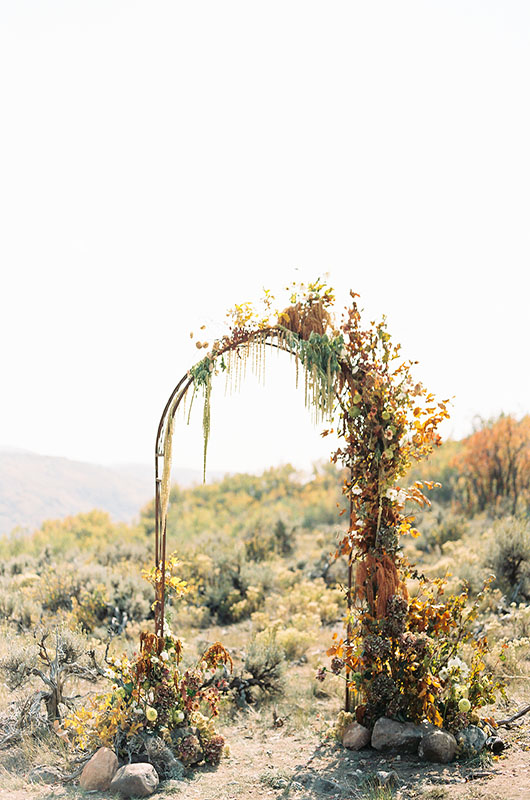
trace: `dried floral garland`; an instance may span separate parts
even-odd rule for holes
[[[213,376],[225,372],[228,390],[238,389],[249,365],[256,375],[264,377],[267,348],[283,349],[294,359],[297,377],[303,371],[306,403],[317,423],[328,419],[344,442],[331,458],[348,469],[343,491],[349,502],[349,525],[336,553],[348,560],[347,619],[345,637],[336,641],[330,651],[336,672],[346,669],[346,711],[351,707],[352,694],[362,688],[357,706],[357,717],[371,723],[380,714],[381,699],[396,688],[396,666],[411,643],[400,640],[406,632],[412,635],[414,626],[408,625],[409,603],[405,580],[414,572],[403,556],[399,542],[403,535],[417,536],[412,517],[404,512],[405,501],[413,501],[422,506],[428,504],[421,482],[406,488],[398,485],[415,460],[423,458],[442,442],[436,428],[448,417],[447,400],[439,403],[412,375],[413,362],[402,359],[399,345],[393,345],[385,320],[363,327],[355,292],[339,327],[331,314],[335,300],[333,290],[320,281],[293,288],[288,306],[282,311],[274,312],[272,295],[266,291],[263,311],[259,313],[247,302],[229,311],[231,323],[228,334],[214,342],[207,355],[185,375],[170,398],[159,425],[156,448],[156,564],[164,565],[170,448],[175,412],[189,392],[203,391],[204,466],[206,459],[211,420],[210,411]],[[434,703],[436,680],[430,671],[432,680],[414,691],[422,697],[416,710],[414,692],[398,709],[399,713],[413,715],[423,714],[440,723]],[[157,591],[155,611],[155,634],[163,639],[164,591]],[[209,347],[206,342],[196,342],[199,349]],[[162,475],[159,479],[159,459],[163,460]],[[423,643],[424,655],[431,645]]]

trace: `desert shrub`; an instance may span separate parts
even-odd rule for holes
[[[273,533],[275,540],[275,548],[281,556],[286,556],[291,554],[294,549],[294,527],[289,533],[286,525],[282,519],[279,519],[275,525]]]
[[[269,565],[258,564],[254,562],[245,562],[239,553],[236,557],[230,556],[223,557],[205,577],[198,595],[197,602],[205,605],[220,624],[224,624],[238,621],[247,617],[260,606],[264,598],[274,583],[274,573]]]
[[[114,567],[123,563],[141,565],[151,561],[151,557],[150,548],[144,543],[131,540],[119,540],[109,544],[107,547],[97,551],[96,556],[98,562],[102,565]]]
[[[492,569],[496,577],[496,584],[504,593],[508,602],[513,602],[522,597],[526,599],[530,598],[530,521],[520,518],[508,518],[494,524],[492,541],[486,557],[486,566]]]
[[[5,589],[0,584],[0,619],[15,625],[19,631],[29,631],[39,621],[41,614],[41,606],[26,594],[10,586]]]
[[[440,509],[438,513],[430,512],[423,515],[422,524],[422,534],[416,541],[416,547],[420,550],[427,552],[431,552],[437,550],[441,550],[443,545],[448,542],[461,540],[466,534],[468,527],[467,521],[461,517],[450,512],[445,512]]]
[[[266,533],[260,530],[248,534],[245,538],[244,543],[245,556],[246,560],[251,561],[260,562],[272,557],[275,552],[275,547],[276,541],[273,533],[269,532]]]
[[[52,613],[55,613],[60,610],[70,610],[72,605],[72,597],[78,594],[81,588],[79,576],[75,570],[67,569],[57,570],[53,568],[48,568],[42,575],[38,590],[38,597],[43,609]]]
[[[318,629],[321,624],[329,624],[340,618],[341,612],[342,593],[340,589],[327,587],[323,579],[319,578],[313,581],[303,580],[293,585],[282,594],[273,593],[266,598],[262,608],[252,615],[253,624],[259,630],[275,624],[294,626],[301,630],[306,629]]]
[[[293,626],[288,627],[277,631],[277,644],[284,650],[286,660],[291,661],[297,661],[304,657],[309,647],[315,640],[318,631],[316,629],[302,630]]]
[[[37,564],[37,560],[29,554],[22,553],[8,560],[0,562],[0,575],[13,576],[18,575],[22,575],[26,573],[35,573]]]
[[[259,562],[269,559],[276,555],[283,557],[291,554],[294,549],[294,527],[289,531],[287,526],[282,519],[278,519],[272,530],[265,530],[263,525],[249,533],[245,537],[244,542],[245,556],[247,560]]]
[[[136,571],[132,571],[126,564],[122,569],[113,572],[108,581],[110,610],[113,616],[126,615],[129,621],[142,621],[152,618],[152,594],[146,582],[142,580]]]
[[[244,671],[251,677],[246,679],[246,699],[248,703],[252,698],[252,689],[258,689],[267,696],[283,692],[284,686],[284,677],[285,659],[284,650],[277,641],[274,631],[268,631],[262,635],[257,637],[250,643],[244,664]]]
[[[0,672],[11,691],[27,687],[26,696],[12,705],[11,712],[4,720],[0,732],[0,747],[9,745],[20,739],[26,728],[38,734],[64,716],[73,705],[73,699],[66,694],[67,683],[73,679],[94,682],[98,679],[98,669],[93,651],[88,650],[86,639],[76,631],[56,626],[54,630],[47,628],[36,629],[32,636],[28,635],[13,643],[6,655],[0,661]],[[41,682],[38,688],[33,685],[36,678]]]
[[[312,505],[307,506],[304,510],[302,521],[302,527],[310,530],[324,526],[336,524],[337,518],[337,509],[333,506],[325,506],[319,502]]]

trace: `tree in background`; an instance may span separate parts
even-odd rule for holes
[[[530,414],[518,421],[513,415],[501,415],[498,419],[482,422],[482,426],[464,441],[462,449],[454,459],[454,465],[460,475],[459,483],[463,494],[464,501],[469,511],[483,511],[487,508],[507,509],[513,514],[529,502],[530,478]]]

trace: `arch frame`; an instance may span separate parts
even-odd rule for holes
[[[406,473],[413,462],[428,455],[441,441],[436,428],[448,416],[447,401],[435,403],[433,395],[411,377],[412,362],[393,363],[400,358],[400,345],[393,345],[384,320],[363,328],[355,293],[350,292],[351,305],[345,309],[340,328],[335,325],[331,312],[334,301],[333,291],[318,281],[290,299],[292,304],[277,314],[272,323],[269,314],[260,319],[248,311],[249,304],[235,307],[229,334],[214,342],[210,352],[181,378],[167,400],[158,426],[155,445],[155,593],[155,635],[163,648],[166,593],[166,549],[172,438],[175,415],[190,389],[204,388],[205,403],[203,417],[205,459],[208,441],[211,376],[219,364],[226,370],[225,356],[234,357],[236,370],[240,356],[247,357],[251,348],[275,347],[288,352],[303,367],[306,384],[306,400],[320,418],[333,418],[345,443],[330,458],[347,469],[342,491],[349,501],[348,526],[334,556],[347,558],[346,621],[345,637],[336,641],[327,653],[345,669],[345,710],[350,710],[355,683],[352,677],[362,665],[377,665],[375,658],[358,649],[378,628],[383,630],[391,601],[408,603],[406,580],[411,570],[399,547],[400,536],[416,532],[403,510],[406,499],[428,506],[429,502],[420,483],[405,490],[395,484]]]

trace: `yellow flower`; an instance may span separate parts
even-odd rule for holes
[[[460,712],[464,713],[469,711],[471,709],[471,705],[469,700],[465,698],[462,698],[459,702],[458,707]]]
[[[156,709],[155,709],[151,707],[147,707],[145,712],[146,716],[146,717],[149,721],[154,722],[157,718],[158,715]]]

